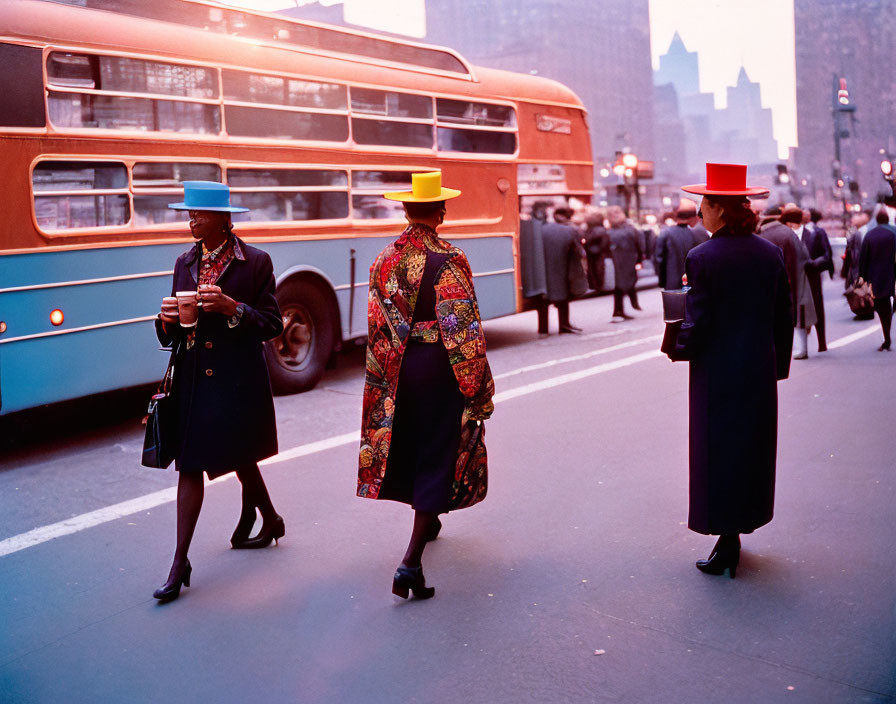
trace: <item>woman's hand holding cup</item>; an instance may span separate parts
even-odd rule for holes
[[[179,322],[178,302],[176,297],[165,297],[162,299],[161,310],[159,316],[163,323],[175,324]]]
[[[204,284],[199,286],[199,300],[204,311],[220,313],[230,317],[236,315],[237,311],[237,302],[222,292],[221,287],[214,285]]]

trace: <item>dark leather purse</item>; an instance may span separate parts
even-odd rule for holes
[[[468,420],[461,431],[460,447],[455,467],[455,473],[449,505],[451,511],[471,506],[483,500],[486,496],[488,480],[487,471],[487,455],[484,438],[485,428],[483,421]]]
[[[177,350],[176,344],[172,350],[167,369],[156,393],[150,399],[147,415],[144,419],[145,433],[141,464],[147,467],[166,469],[174,459],[176,439],[176,407],[171,393],[174,371],[174,363]]]

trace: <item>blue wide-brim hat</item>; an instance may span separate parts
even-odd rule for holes
[[[199,210],[240,213],[247,212],[249,208],[233,206],[230,203],[230,189],[226,184],[210,181],[184,181],[184,201],[179,203],[170,203],[167,208],[178,210]]]

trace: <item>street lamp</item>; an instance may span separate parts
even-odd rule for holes
[[[886,181],[890,182],[894,180],[893,169],[893,163],[889,160],[885,160],[880,163],[880,168],[883,176]]]

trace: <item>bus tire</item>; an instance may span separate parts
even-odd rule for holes
[[[335,310],[330,296],[323,286],[304,279],[293,279],[282,284],[276,293],[284,324],[284,332],[278,337],[265,343],[265,354],[273,391],[279,395],[299,393],[313,388],[323,376],[328,361],[335,347]]]

